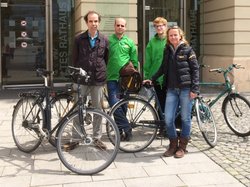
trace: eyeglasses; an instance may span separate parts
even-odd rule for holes
[[[161,28],[165,26],[166,25],[154,25],[155,28]]]
[[[120,27],[125,27],[125,25],[118,24],[115,26]]]

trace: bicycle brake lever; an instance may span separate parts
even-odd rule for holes
[[[81,68],[79,68],[79,73],[80,75],[85,77],[86,76],[87,78],[87,72]]]
[[[244,67],[240,64],[234,64],[234,67],[237,69],[245,69],[245,67]]]

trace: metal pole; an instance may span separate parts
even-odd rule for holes
[[[46,12],[45,16],[46,24],[46,58],[46,64],[47,70],[52,71],[53,71],[53,38],[52,21],[52,0],[46,0],[45,10]],[[53,76],[50,76],[49,79],[49,85],[52,86],[53,82]]]
[[[143,7],[142,13],[142,17],[143,23],[142,22],[143,26],[143,30],[142,33],[143,31],[142,35],[143,33],[142,44],[142,62],[140,62],[140,66],[142,78],[143,76],[143,65],[145,61],[145,56],[146,40],[146,23],[145,8],[146,4],[145,6],[145,0],[141,1],[143,2],[142,8]]]
[[[180,25],[179,25],[184,31],[185,33],[186,31],[186,18],[185,20],[186,16],[186,0],[180,0]]]
[[[2,33],[2,28],[0,30],[0,37],[1,35],[0,44],[1,48],[0,49],[1,58],[0,59],[0,84],[1,88],[0,89],[2,89],[2,75],[3,77],[2,72],[2,67],[3,69],[2,64],[2,42],[1,44],[2,40],[2,35],[1,31]],[[0,6],[0,24],[2,27],[2,22],[1,13],[2,6]],[[1,3],[0,5],[2,5]]]

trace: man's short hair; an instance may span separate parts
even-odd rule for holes
[[[158,17],[154,19],[153,24],[154,26],[158,24],[162,24],[167,25],[167,20],[165,18],[161,17]]]
[[[101,15],[95,11],[91,10],[92,11],[88,11],[86,15],[85,13],[84,19],[87,24],[88,20],[88,15],[93,14],[97,14],[98,16],[98,21],[101,22]]]

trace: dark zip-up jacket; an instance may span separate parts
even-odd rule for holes
[[[175,85],[175,88],[190,88],[193,93],[198,93],[199,91],[199,67],[197,59],[194,51],[191,47],[184,43],[182,43],[177,47],[176,51],[174,51],[171,45],[167,45],[167,46],[164,51],[164,57],[161,66],[157,72],[153,75],[152,80],[154,82],[156,81],[158,77],[164,74],[166,79],[165,81],[167,89],[168,88],[170,84],[171,86]],[[170,71],[170,67],[170,63],[176,63],[172,67]],[[171,73],[173,76],[173,72],[175,75],[175,79],[172,80]],[[175,83],[171,84],[171,81],[176,81]],[[174,66],[175,70],[172,69]]]
[[[81,82],[82,84],[87,85],[104,85],[106,81],[106,66],[108,61],[109,45],[107,37],[102,34],[99,31],[95,44],[96,45],[92,48],[90,44],[88,33],[88,31],[86,31],[75,38],[73,49],[73,65],[76,67],[80,67],[86,71],[90,77],[90,79],[88,83],[84,81]]]

